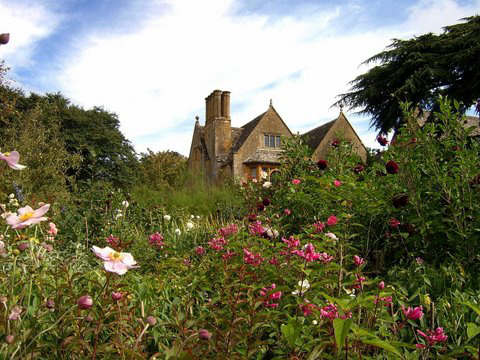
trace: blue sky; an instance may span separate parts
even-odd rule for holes
[[[231,90],[232,126],[241,126],[267,109],[270,100],[293,132],[303,132],[337,117],[339,109],[331,108],[337,94],[348,91],[348,82],[368,69],[360,64],[367,58],[384,49],[392,38],[407,38],[429,32],[441,32],[441,27],[458,22],[460,18],[480,13],[480,0],[375,0],[325,1],[303,0],[172,0],[168,1],[128,0],[0,0],[0,32],[11,32],[11,42],[0,48],[0,56],[11,69],[9,76],[20,86],[28,91],[43,92],[61,92],[75,103],[85,107],[101,106],[119,115],[122,130],[138,151],[171,149],[188,155],[195,114],[204,120],[204,98],[214,89]],[[375,132],[369,129],[369,119],[346,113],[366,146],[374,146]]]

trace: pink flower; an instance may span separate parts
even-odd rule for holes
[[[397,228],[400,224],[400,222],[396,219],[394,218],[390,218],[389,221],[390,227],[393,228]]]
[[[418,257],[415,259],[417,264],[419,265],[423,265],[425,261],[420,257]]]
[[[249,264],[256,267],[257,266],[261,264],[264,260],[261,256],[260,254],[255,254],[250,252],[248,249],[244,248],[243,250],[244,254],[244,259],[245,263]]]
[[[195,248],[195,252],[197,255],[201,255],[205,254],[205,248],[204,250],[203,246],[198,246]]]
[[[9,225],[14,229],[22,229],[28,226],[36,224],[42,221],[46,221],[48,217],[42,217],[48,210],[51,204],[47,204],[34,211],[30,206],[26,206],[22,208],[18,209],[18,215],[13,214],[9,216],[6,220]]]
[[[335,234],[334,234],[330,232],[329,232],[324,235],[334,240],[338,240],[338,239]]]
[[[122,275],[126,273],[129,269],[137,268],[136,263],[130,253],[121,253],[116,251],[109,247],[101,248],[94,246],[91,248],[95,255],[104,261],[104,267],[106,271],[111,272],[117,273],[118,275]]]
[[[381,303],[383,303],[384,306],[390,306],[391,303],[392,305],[393,299],[391,296],[384,297],[382,298],[380,298],[377,296],[376,295],[374,301],[373,299],[374,304]]]
[[[291,235],[288,239],[282,238],[282,241],[286,244],[288,248],[292,248],[296,247],[300,245],[300,241],[292,236]]]
[[[93,302],[92,298],[88,295],[84,295],[77,300],[77,305],[79,309],[84,310],[89,309],[93,306]]]
[[[22,170],[27,167],[26,166],[18,164],[19,158],[19,154],[17,151],[13,151],[10,153],[6,153],[4,154],[0,152],[0,160],[2,160],[6,161],[7,165],[11,168],[15,170]]]
[[[11,310],[11,312],[8,317],[8,320],[12,321],[21,320],[20,316],[23,311],[23,309],[22,308],[18,306],[14,306]]]
[[[378,285],[378,289],[381,290],[383,290],[385,286],[385,285],[384,281],[381,281]]]
[[[227,241],[222,237],[216,237],[218,238],[214,238],[209,242],[208,243],[212,249],[213,249],[216,251],[221,251],[227,243]]]
[[[329,226],[333,226],[337,224],[337,219],[335,215],[331,215],[327,220],[327,225]]]
[[[342,182],[338,180],[334,180],[333,183],[335,187],[340,187],[342,184]]]
[[[423,317],[423,306],[421,306],[414,308],[413,309],[409,307],[406,310],[404,306],[402,306],[402,311],[407,318],[408,319],[413,320],[417,320]]]
[[[237,234],[238,232],[238,225],[236,224],[232,224],[228,226],[220,229],[218,232],[219,235],[223,237],[226,237],[230,235]]]
[[[262,288],[262,291],[260,291],[260,295],[265,298],[263,301],[263,305],[267,307],[274,308],[278,307],[279,304],[273,301],[277,301],[281,299],[282,293],[283,292],[276,292],[268,294],[270,292],[276,288],[276,287],[275,283],[272,283],[272,285],[266,288]]]
[[[149,236],[149,244],[156,247],[161,247],[165,246],[165,245],[164,241],[163,243],[164,237],[161,233],[157,232]]]
[[[335,257],[331,256],[324,252],[320,253],[319,254],[319,261],[323,263],[323,264],[327,264],[331,262],[334,258]]]
[[[198,337],[202,340],[210,340],[210,339],[212,335],[208,330],[204,329],[200,329],[198,333]]]
[[[119,245],[119,238],[116,237],[112,234],[106,238],[106,240],[107,244],[113,247],[118,247]]]
[[[227,250],[227,252],[223,254],[222,255],[222,259],[227,262],[234,256],[237,254],[235,252],[231,252]]]
[[[446,342],[448,338],[448,337],[444,332],[443,328],[439,327],[434,331],[428,330],[427,329],[427,334],[424,333],[419,330],[417,330],[417,332],[420,336],[424,337],[427,341],[429,346],[433,346],[438,342]],[[418,345],[422,345],[417,343],[417,349],[419,347]]]
[[[49,230],[47,232],[52,235],[55,236],[57,235],[58,231],[58,229],[57,229],[55,224],[52,222],[50,222],[49,225]]]
[[[313,225],[315,229],[314,228],[314,233],[316,233],[317,234],[322,232],[325,226],[325,223],[320,221],[316,222]]]
[[[355,274],[355,278],[356,278],[355,282],[357,282],[352,286],[357,289],[363,289],[363,283],[366,279],[366,278],[358,274]]]
[[[118,301],[122,299],[123,297],[123,293],[121,292],[112,292],[111,296],[114,301]]]
[[[353,259],[356,266],[359,266],[363,264],[364,263],[364,259],[359,257],[360,256],[354,255]]]
[[[249,225],[249,233],[252,235],[262,235],[265,230],[263,226],[262,225],[261,221],[257,221],[259,220],[256,221]]]
[[[301,180],[297,179],[293,179],[292,182],[292,184],[297,185],[301,183]]]
[[[287,215],[287,216],[291,214],[291,212],[288,208],[284,210],[284,214]]]

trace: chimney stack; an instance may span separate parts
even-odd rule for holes
[[[226,120],[230,120],[230,92],[228,91],[223,91],[221,95],[221,116],[225,118]]]

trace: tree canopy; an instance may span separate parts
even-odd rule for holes
[[[385,133],[402,125],[402,112],[398,101],[408,102],[420,110],[435,110],[435,101],[440,95],[450,97],[462,102],[464,112],[477,101],[480,102],[480,15],[462,19],[462,23],[444,27],[440,36],[430,33],[408,40],[394,39],[386,50],[367,59],[363,64],[380,63],[350,82],[351,87],[349,92],[339,95],[339,99],[334,105],[344,104],[351,109],[360,109],[358,113],[372,116],[371,125],[380,132]],[[476,111],[480,111],[478,103]]]

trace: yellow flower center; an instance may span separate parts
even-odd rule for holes
[[[19,217],[21,221],[25,221],[33,217],[34,213],[32,212],[29,212],[25,213]]]
[[[110,256],[110,259],[114,261],[118,261],[122,259],[123,257],[124,256],[120,253],[115,251],[115,252],[110,253],[109,258]]]
[[[4,156],[8,156],[6,157],[10,156],[11,153],[10,152],[6,152],[5,151]]]

